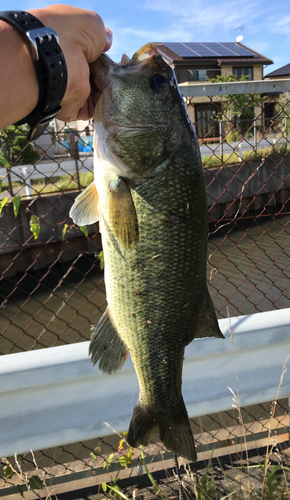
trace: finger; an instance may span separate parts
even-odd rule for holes
[[[107,42],[104,49],[104,52],[108,51],[111,47],[113,39],[113,35],[110,29],[106,26],[105,28],[106,32],[106,42]]]

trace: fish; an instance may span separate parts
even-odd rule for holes
[[[108,307],[96,326],[90,342],[89,353],[94,364],[98,363],[99,369],[108,374],[119,372],[130,353],[139,383],[140,393],[128,430],[127,441],[131,447],[146,446],[155,434],[159,433],[160,440],[167,449],[191,461],[197,461],[195,445],[186,407],[182,395],[182,371],[185,347],[195,338],[208,337],[224,338],[219,328],[213,304],[207,288],[206,271],[208,228],[208,213],[202,163],[197,138],[173,70],[163,59],[154,44],[146,44],[130,58],[124,54],[120,63],[115,63],[104,53],[91,67],[92,80],[101,92],[94,113],[94,181],[76,199],[69,213],[76,225],[82,226],[99,221],[105,262],[104,273]]]

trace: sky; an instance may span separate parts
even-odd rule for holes
[[[264,69],[264,75],[290,63],[290,0],[231,0],[166,0],[73,0],[67,1],[61,0],[57,3],[64,3],[78,7],[94,10],[101,16],[104,22],[113,32],[113,44],[109,54],[112,59],[119,62],[123,53],[131,57],[135,51],[148,42],[234,42],[239,35],[243,36],[243,44],[275,62]],[[57,2],[46,0],[1,0],[1,10],[25,10],[47,6]]]

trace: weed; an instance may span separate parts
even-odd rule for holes
[[[31,181],[32,187],[32,194],[46,194],[54,192],[72,190],[78,189],[79,187],[77,179],[77,175],[76,174],[72,176],[70,175],[57,176],[49,179],[49,183],[46,183],[44,179],[36,179]],[[93,172],[89,172],[85,173],[80,173],[79,176],[80,183],[80,187],[84,188],[88,186],[93,180],[94,176]]]
[[[117,481],[120,479],[116,476],[113,481],[109,484],[105,483],[104,481],[101,486],[102,490],[106,495],[107,493],[106,499],[110,500],[108,499],[114,498],[117,500],[121,500],[122,498],[126,500],[130,499],[122,492],[120,488],[117,484]]]
[[[260,477],[263,483],[261,489],[261,499],[266,500],[276,500],[285,498],[285,494],[284,496],[286,486],[280,464],[278,464],[270,470],[265,464],[260,464],[261,469],[263,473],[260,474]]]
[[[17,476],[20,481],[16,486],[21,496],[24,497],[25,490],[32,491],[36,497],[40,499],[43,498],[43,493],[46,491],[45,474],[43,471],[39,471],[38,465],[37,465],[33,451],[31,449],[31,453],[35,469],[34,474],[30,475],[24,470],[24,460],[22,456],[15,454],[14,456],[15,466],[6,458],[2,458],[1,461],[5,465],[3,470],[5,477],[9,479],[13,476]],[[46,493],[44,498],[47,500],[51,498],[51,493]],[[41,490],[42,494],[37,492]]]
[[[283,156],[290,151],[290,147],[286,148],[283,144],[281,147],[269,148],[258,149],[254,151],[244,151],[242,156],[244,161],[261,161],[261,159],[268,157],[273,158],[277,157],[280,161],[282,156]],[[237,153],[233,151],[232,153],[224,154],[222,160],[220,154],[209,156],[203,156],[202,159],[203,166],[206,168],[213,168],[222,166],[222,164],[229,165],[233,164],[240,163],[241,159]]]
[[[237,130],[233,128],[227,133],[226,137],[226,141],[227,143],[236,142],[240,140],[241,135],[240,131]]]
[[[144,466],[148,477],[150,481],[154,488],[155,488],[156,492],[155,496],[159,496],[162,500],[165,500],[159,488],[152,475],[149,471],[147,466],[145,462],[143,451],[141,446],[140,445],[140,450],[141,454],[142,462]]]

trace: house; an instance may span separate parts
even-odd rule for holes
[[[264,79],[266,80],[283,79],[290,79],[290,64],[287,64],[283,66],[274,71],[271,72],[266,75],[265,75]]]
[[[213,42],[201,43],[196,42],[182,43],[161,43],[157,42],[156,45],[161,55],[174,70],[180,87],[190,84],[197,84],[220,75],[224,77],[231,74],[235,75],[239,79],[243,76],[247,76],[249,80],[263,80],[263,67],[274,63],[273,61],[240,43],[234,42],[217,43]],[[218,124],[212,117],[221,111],[222,106],[221,97],[215,96],[209,104],[208,97],[195,97],[190,99],[189,113],[194,124],[199,137],[205,137],[209,138],[219,136]]]
[[[275,96],[279,98],[279,104],[277,107],[277,103],[271,99],[265,105],[265,126],[274,128],[278,125],[278,129],[281,130],[281,118],[283,122],[287,114],[289,114],[289,104],[288,106],[289,98],[289,93],[285,93],[283,97],[278,94]],[[267,80],[285,79],[290,79],[290,64],[287,64],[265,75],[264,79]],[[287,111],[283,110],[286,105],[287,107]]]

